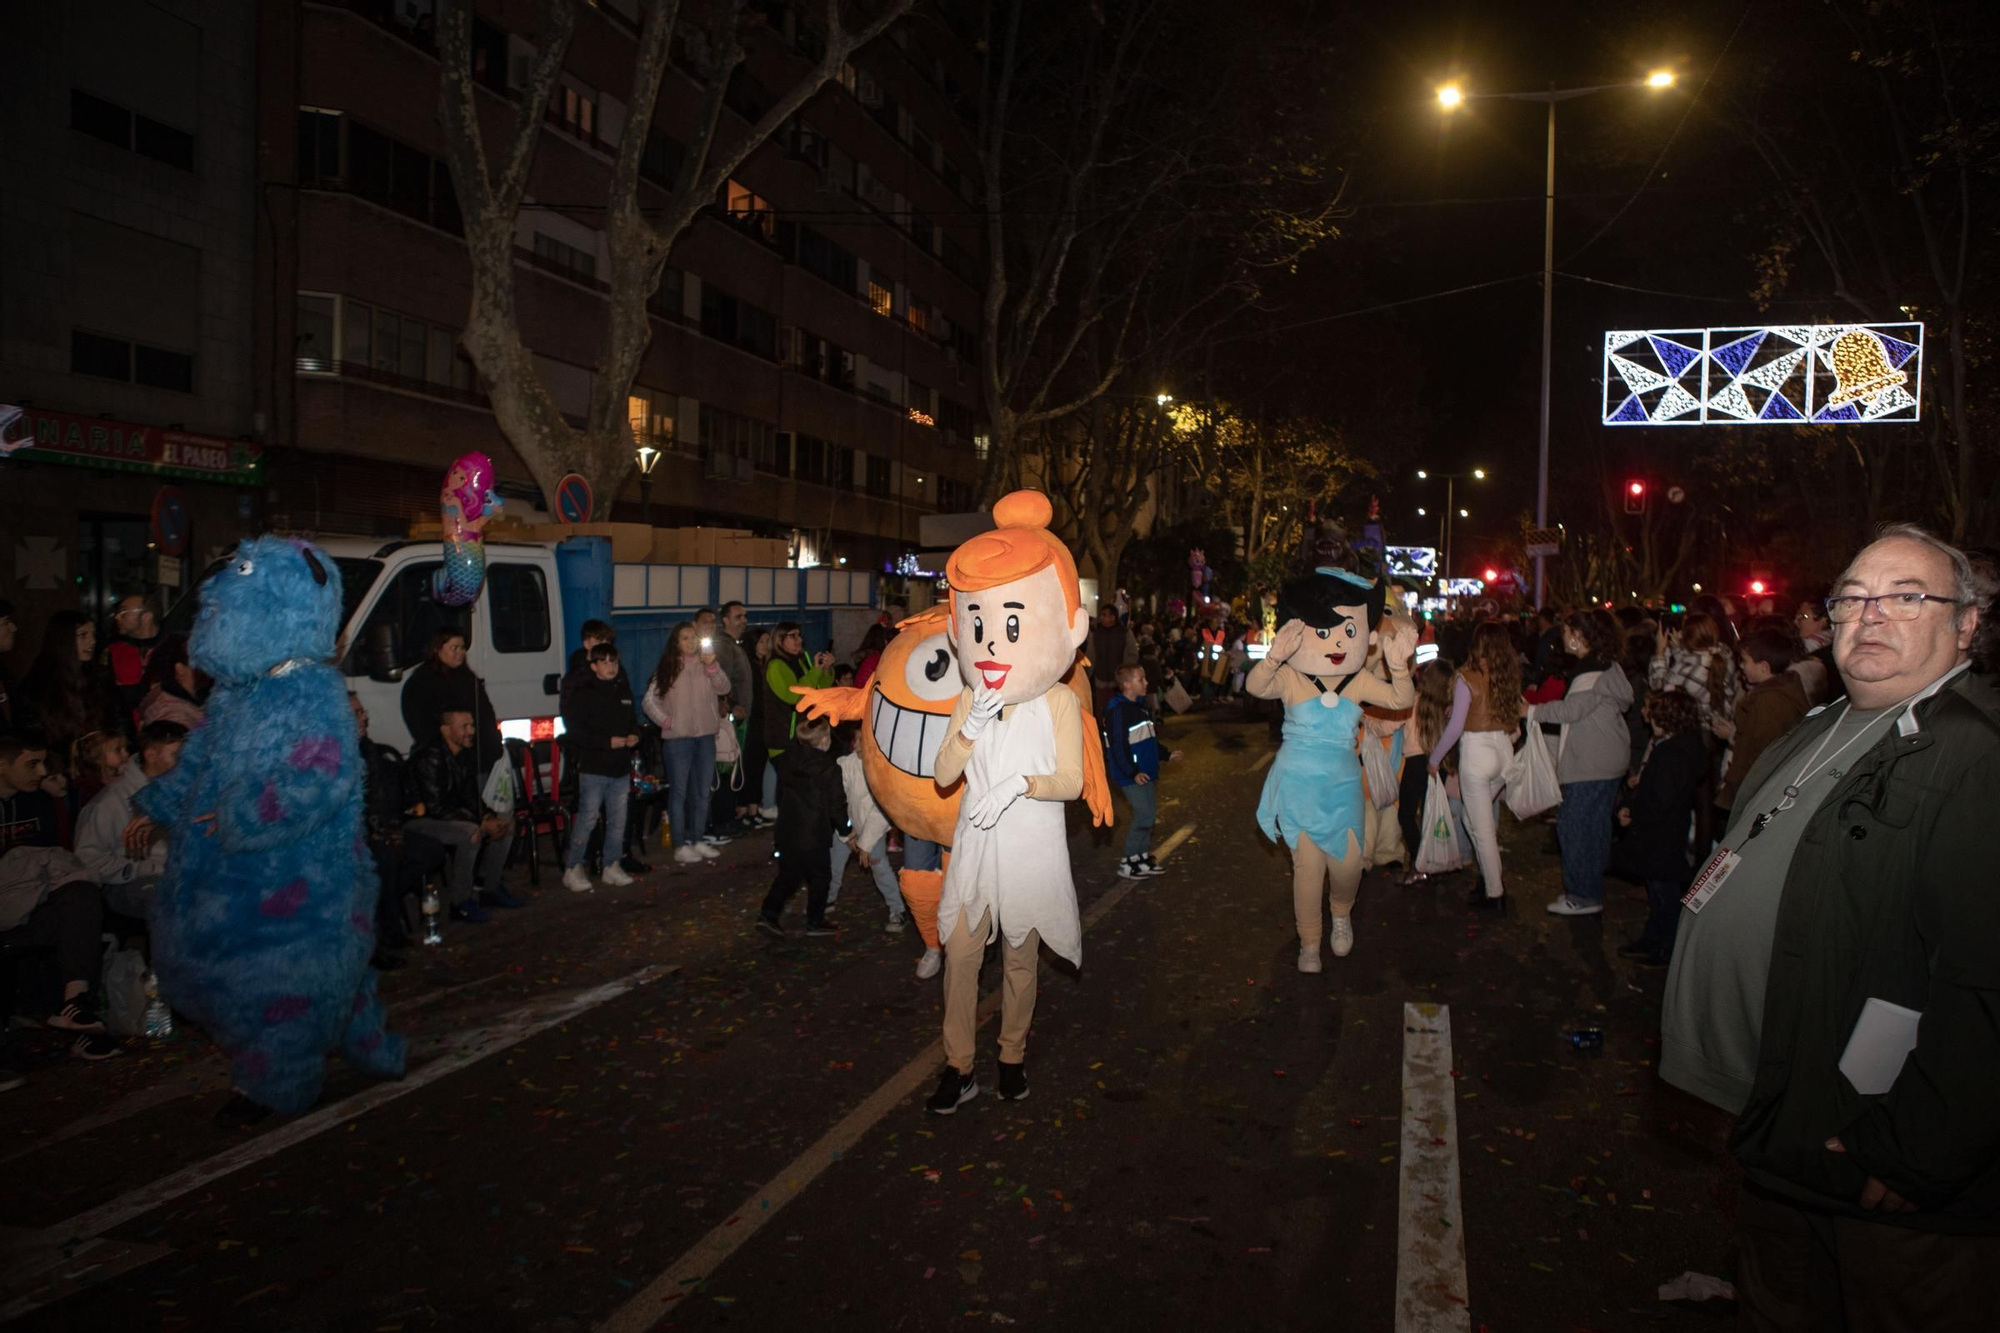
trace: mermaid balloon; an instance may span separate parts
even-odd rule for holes
[[[459,457],[449,469],[440,499],[443,530],[443,564],[433,579],[433,599],[446,606],[467,606],[476,601],[483,584],[486,564],[482,528],[504,502],[492,489],[493,469],[489,456],[475,450]]]

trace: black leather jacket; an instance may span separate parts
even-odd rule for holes
[[[481,791],[482,776],[474,769],[473,752],[469,749],[453,755],[441,737],[417,746],[408,764],[407,795],[413,804],[421,804],[424,818],[477,822],[484,813]]]

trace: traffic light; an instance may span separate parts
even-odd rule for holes
[[[1624,513],[1633,515],[1644,514],[1646,507],[1646,484],[1639,480],[1633,480],[1627,483],[1624,493]]]
[[[1767,592],[1768,586],[1765,580],[1760,578],[1751,580],[1749,587],[1749,591],[1754,595],[1762,595]]]
[[[1499,570],[1490,567],[1483,570],[1485,582],[1490,586],[1498,582],[1499,578]]]

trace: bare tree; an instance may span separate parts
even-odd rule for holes
[[[1190,99],[1180,63],[1201,48],[1203,28],[1176,21],[1177,13],[1157,0],[1108,0],[1069,8],[1062,23],[1042,25],[1024,39],[1021,6],[987,4],[980,144],[987,250],[981,329],[981,379],[993,436],[983,485],[988,495],[1022,481],[1022,463],[1038,431],[1099,402],[1138,366],[1162,366],[1259,301],[1258,271],[1292,267],[1306,250],[1333,235],[1340,191],[1305,153],[1252,131],[1253,79],[1239,62],[1233,72],[1206,62],[1201,99]],[[1094,425],[1082,438],[1116,440]]]
[[[517,321],[515,273],[516,217],[523,205],[547,107],[574,35],[577,0],[540,0],[538,49],[499,152],[489,152],[482,136],[473,62],[471,0],[441,0],[438,27],[442,67],[440,110],[447,159],[462,213],[472,272],[472,294],[462,342],[485,383],[500,428],[549,497],[565,473],[579,472],[608,504],[634,463],[627,400],[652,334],[646,305],[660,282],[670,250],[750,154],[772,137],[827,83],[838,77],[848,58],[909,10],[914,0],[884,0],[873,17],[857,28],[846,26],[840,0],[825,0],[825,49],[814,65],[741,133],[725,130],[722,113],[730,75],[745,58],[744,35],[759,26],[742,0],[724,2],[687,49],[702,53],[691,73],[704,88],[684,162],[662,208],[641,207],[640,169],[681,13],[680,0],[647,0],[643,8],[630,93],[630,107],[606,191],[609,262],[606,326],[584,421],[579,427],[565,418],[536,368]]]

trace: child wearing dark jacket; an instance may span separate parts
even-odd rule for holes
[[[758,927],[775,938],[786,938],[780,920],[786,903],[802,884],[808,889],[806,936],[832,936],[836,931],[825,915],[831,878],[831,839],[846,836],[851,829],[844,788],[836,757],[830,752],[832,731],[826,720],[800,717],[790,744],[773,759],[779,774],[779,810],[775,839],[779,869],[760,911]]]
[[[1166,873],[1150,854],[1150,843],[1157,816],[1157,784],[1162,758],[1153,715],[1142,698],[1149,681],[1142,665],[1125,665],[1116,672],[1116,690],[1106,704],[1101,721],[1108,774],[1133,809],[1117,874],[1123,878],[1147,877]],[[1163,757],[1177,760],[1182,754],[1177,751]]]
[[[1667,966],[1673,951],[1682,898],[1691,877],[1687,845],[1698,793],[1708,776],[1710,760],[1697,701],[1683,690],[1651,692],[1643,707],[1654,738],[1638,778],[1628,779],[1629,799],[1618,811],[1618,820],[1627,833],[1614,847],[1613,869],[1647,886],[1649,917],[1640,937],[1617,949],[1619,954],[1648,966]]]

